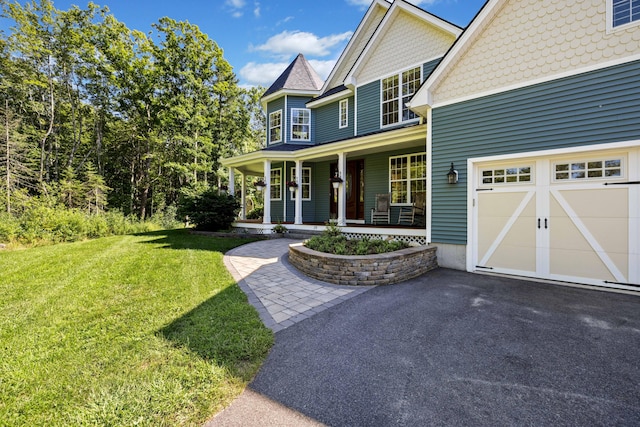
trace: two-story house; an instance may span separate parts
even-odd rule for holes
[[[487,272],[629,290],[640,288],[640,0],[488,0],[465,31],[402,0],[390,2],[375,0],[328,79],[321,86],[312,78],[299,87],[278,83],[265,98],[270,123],[267,149],[223,161],[231,170],[266,177],[271,187],[265,194],[264,228],[276,220],[291,222],[291,227],[313,227],[333,217],[352,234],[389,235],[438,246],[438,264],[471,272]],[[391,223],[423,190],[426,195],[426,227],[393,228],[371,224],[368,214],[378,193],[391,193]],[[285,198],[283,181],[294,177],[307,187]],[[345,182],[333,193],[327,179],[337,173]]]
[[[264,214],[262,224],[237,224],[241,227],[270,229],[275,222],[287,223],[289,229],[321,230],[329,220],[336,220],[346,233],[396,237],[410,242],[427,243],[424,223],[420,226],[398,226],[400,209],[412,206],[418,194],[427,192],[426,124],[420,116],[406,108],[407,103],[463,30],[403,0],[394,1],[374,0],[328,78],[323,83],[304,57],[300,54],[261,98],[267,115],[267,146],[263,150],[223,160],[222,164],[229,168],[232,183],[236,173],[263,178],[266,185],[264,192]],[[376,194],[390,194],[390,214],[388,220],[371,227],[371,210],[376,208]],[[295,192],[288,191],[286,183],[293,181],[299,184]],[[330,180],[337,176],[343,181],[335,189]],[[240,191],[244,198],[246,187]]]

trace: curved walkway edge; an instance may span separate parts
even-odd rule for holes
[[[375,287],[372,286],[340,286],[327,283],[305,276],[288,262],[288,250],[290,244],[300,242],[299,240],[281,238],[259,241],[243,245],[233,249],[224,255],[224,265],[248,297],[249,303],[256,308],[264,324],[275,332],[279,331]]]

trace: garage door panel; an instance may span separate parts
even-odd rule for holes
[[[494,268],[502,268],[532,272],[536,270],[535,227],[531,226],[535,220],[533,217],[520,217],[513,224],[503,238],[491,257],[487,261],[484,265],[490,266]],[[530,201],[528,209],[535,208],[535,203]]]
[[[572,278],[597,279],[609,281],[619,281],[611,272],[611,270],[593,250],[589,249],[581,251],[579,250],[568,250],[556,248],[550,249],[550,272],[553,278],[557,278],[561,280],[566,280]]]
[[[479,249],[480,259],[484,259],[492,247],[500,237],[501,233],[508,231],[511,225],[509,223],[511,219],[516,213],[521,205],[525,200],[527,193],[497,193],[489,194],[485,193],[480,195],[478,199],[479,203],[479,224],[478,231],[480,244]],[[532,211],[535,216],[535,210],[528,208],[526,214],[530,216]]]
[[[550,206],[551,225],[550,234],[550,248],[558,250],[550,265],[550,274],[569,274],[565,272],[560,273],[558,266],[566,264],[568,268],[582,260],[582,268],[574,269],[577,277],[588,277],[605,281],[627,282],[628,278],[628,257],[612,257],[611,254],[628,251],[628,192],[623,189],[585,189],[574,191],[552,191]],[[606,218],[605,213],[610,209],[618,209],[626,206],[626,217],[620,217],[620,211],[616,211],[617,217]]]

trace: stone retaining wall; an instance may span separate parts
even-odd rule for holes
[[[398,283],[421,275],[437,267],[436,246],[419,246],[382,254],[359,256],[334,255],[309,249],[301,243],[289,244],[289,261],[298,269],[308,276],[327,282],[342,285],[384,285]]]

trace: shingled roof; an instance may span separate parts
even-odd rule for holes
[[[265,97],[281,90],[299,90],[320,91],[324,83],[323,81],[301,53],[295,59],[264,94],[263,97]]]

